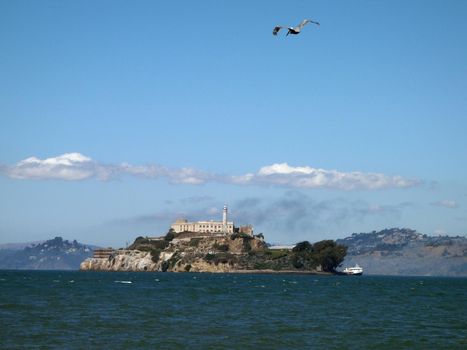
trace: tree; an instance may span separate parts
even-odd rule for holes
[[[168,241],[172,241],[175,237],[175,233],[176,233],[174,229],[172,228],[170,228],[168,232],[165,236],[165,240]]]
[[[310,252],[313,250],[313,246],[307,241],[303,241],[298,243],[297,243],[293,249],[291,250],[294,252]]]
[[[347,252],[347,247],[339,244],[332,240],[323,240],[312,245],[307,241],[303,241],[296,244],[292,251],[291,261],[293,266],[298,269],[306,268],[306,269],[318,267],[316,266],[321,266],[322,270],[328,272],[334,272],[336,268],[342,263]]]
[[[347,251],[347,247],[343,245],[338,244],[332,240],[325,240],[318,242],[313,245],[313,257],[317,264],[321,266],[323,271],[334,272],[336,268],[342,263],[346,255]]]
[[[303,241],[296,244],[292,251],[292,264],[295,268],[300,269],[307,267],[309,268],[315,265],[313,257],[313,246],[307,241]]]

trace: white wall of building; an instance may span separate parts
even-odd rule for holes
[[[178,220],[170,226],[176,233],[183,232],[201,232],[224,233],[224,226],[222,221],[205,221],[189,222],[186,220]],[[233,233],[234,227],[233,222],[227,222],[226,229],[226,233]]]

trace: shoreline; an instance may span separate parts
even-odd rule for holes
[[[248,274],[274,274],[307,275],[315,275],[332,276],[336,275],[335,273],[318,271],[307,271],[285,270],[273,270],[268,269],[264,270],[234,270],[226,273]]]
[[[71,271],[94,272],[124,272],[147,273],[174,273],[178,274],[191,273],[198,274],[196,273],[227,274],[272,274],[295,275],[312,275],[331,276],[335,276],[340,274],[338,273],[316,271],[307,271],[285,270],[274,270],[270,269],[260,270],[242,270],[220,271],[156,271],[144,271],[138,270],[134,271],[124,270],[105,270],[83,269],[79,269],[77,270],[68,270]]]

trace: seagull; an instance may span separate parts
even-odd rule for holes
[[[302,29],[306,24],[311,23],[315,24],[318,26],[321,24],[318,22],[306,19],[299,24],[299,25],[295,27],[285,27],[289,30],[288,31],[286,35],[287,36],[290,34],[296,35],[300,33]],[[275,26],[273,30],[272,34],[276,36],[279,31],[283,28],[286,28],[282,26]]]

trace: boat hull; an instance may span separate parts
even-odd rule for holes
[[[360,276],[364,273],[362,272],[358,272],[360,273],[344,273],[345,275],[354,276]]]
[[[343,273],[347,275],[353,275],[358,276],[363,274],[363,270],[358,264],[353,267],[349,267],[343,270]]]

